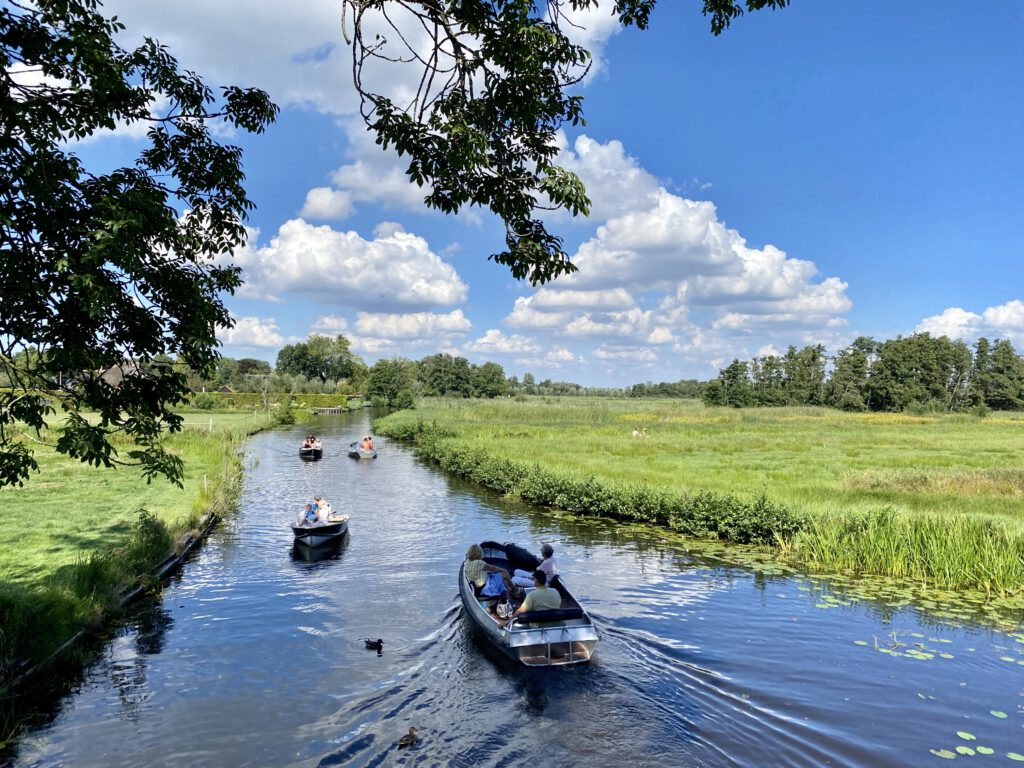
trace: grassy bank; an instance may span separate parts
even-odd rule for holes
[[[380,433],[415,439],[421,454],[443,466],[502,492],[570,511],[654,522],[693,535],[772,544],[810,568],[848,570],[911,577],[948,589],[977,588],[1005,594],[1024,585],[1024,458],[1024,416],[998,413],[984,419],[960,415],[851,414],[824,409],[716,409],[691,401],[567,400],[534,399],[526,401],[425,401],[414,411],[397,412],[375,426]],[[646,430],[646,436],[632,437],[633,430]]]
[[[186,467],[183,489],[159,479],[147,486],[134,468],[97,469],[36,446],[36,457],[42,469],[22,488],[0,488],[0,678],[16,668],[43,659],[77,631],[94,622],[116,605],[127,587],[148,579],[153,567],[170,552],[181,535],[195,527],[206,510],[224,511],[234,503],[240,486],[240,461],[235,452],[247,434],[266,426],[270,420],[262,414],[186,414],[183,432],[166,438],[169,449],[182,458]]]

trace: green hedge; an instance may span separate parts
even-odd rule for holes
[[[594,477],[551,472],[540,467],[489,455],[482,449],[457,446],[449,430],[419,421],[392,429],[390,424],[377,430],[394,438],[415,440],[415,454],[449,471],[500,492],[529,502],[579,515],[590,515],[664,525],[678,532],[697,537],[716,538],[737,543],[776,544],[790,540],[807,525],[807,517],[761,496],[751,501],[720,493],[677,494],[643,485],[604,485]]]
[[[283,407],[291,397],[293,408],[335,408],[339,407],[352,409],[361,406],[361,401],[348,401],[344,394],[335,394],[299,393],[292,395],[284,393],[271,393],[268,398],[272,407]],[[216,401],[213,409],[218,410],[228,408],[253,408],[262,409],[264,405],[264,395],[257,393],[234,393],[207,392],[196,394],[193,399],[198,398],[212,398]]]

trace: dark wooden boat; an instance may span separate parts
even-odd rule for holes
[[[317,460],[322,458],[323,453],[322,446],[317,447],[300,447],[299,452],[299,456],[304,459],[311,460]]]
[[[332,511],[328,513],[327,521],[312,524],[298,523],[291,525],[295,542],[309,546],[319,546],[341,537],[347,532],[350,515],[346,514],[337,514]]]
[[[377,452],[374,448],[368,451],[361,449],[358,442],[354,442],[349,445],[348,455],[352,458],[359,459],[372,459],[377,457]]]
[[[558,591],[562,599],[561,607],[553,610],[533,611],[522,614],[508,627],[488,609],[496,603],[497,598],[479,596],[473,584],[466,579],[462,564],[459,570],[459,590],[467,615],[482,635],[506,655],[527,666],[557,666],[588,662],[592,657],[599,635],[590,617],[557,575],[551,586]],[[504,568],[510,575],[517,569],[532,571],[541,563],[538,557],[514,544],[486,541],[481,543],[486,563]]]

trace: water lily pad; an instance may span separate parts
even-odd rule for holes
[[[963,755],[973,756],[975,754],[975,750],[970,747],[963,745],[956,747],[956,752]]]
[[[975,749],[979,754],[990,755],[994,753],[994,749],[984,746],[979,746]]]
[[[857,640],[853,642],[855,643],[854,644],[862,646],[867,646],[869,642],[862,640]]]
[[[951,659],[955,658],[953,654],[947,653],[940,653],[939,656],[944,659]]]
[[[1010,752],[1005,755],[1011,760],[1024,762],[1024,755],[1014,752]]]
[[[1006,656],[1002,656],[999,660],[1012,663],[1016,661],[1013,657]]]
[[[945,749],[939,750],[931,749],[930,752],[935,755],[942,758],[949,759],[954,759],[957,755],[953,752]]]
[[[964,740],[971,741],[976,740],[976,737],[972,734],[968,732],[964,731],[958,731],[957,734],[958,737]]]
[[[1003,719],[1007,718],[1007,714],[1003,711],[991,710],[990,714],[998,718]]]

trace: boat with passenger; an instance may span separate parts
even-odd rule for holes
[[[515,596],[486,595],[465,575],[465,561],[459,569],[459,590],[466,613],[483,636],[505,654],[526,666],[558,666],[589,662],[600,637],[591,618],[556,574],[548,586],[556,591],[560,599],[559,608],[527,611],[508,619],[523,601]],[[510,576],[518,569],[533,572],[540,564],[540,558],[515,544],[484,541],[480,545],[485,563],[503,570]]]
[[[311,460],[316,460],[322,458],[323,453],[321,440],[313,435],[309,435],[304,440],[299,450],[299,456],[304,459]]]
[[[300,514],[298,520],[291,526],[296,543],[312,546],[318,546],[336,539],[347,532],[350,516],[346,514],[335,513],[329,504],[325,503],[316,506],[312,503],[307,503],[304,510]]]
[[[358,459],[372,459],[377,457],[377,452],[374,447],[372,437],[368,435],[362,438],[362,440],[350,443],[348,453],[351,458]]]

